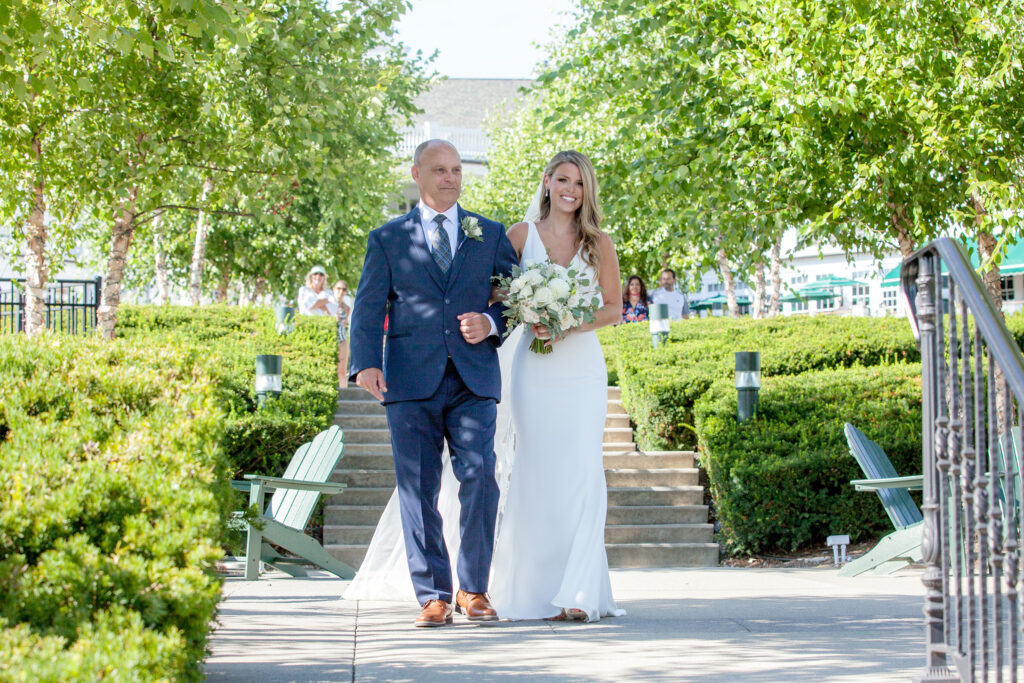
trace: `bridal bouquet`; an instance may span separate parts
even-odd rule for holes
[[[591,283],[587,277],[581,275],[574,266],[568,268],[549,262],[541,262],[522,268],[514,265],[510,276],[494,278],[496,286],[504,292],[507,309],[504,314],[511,324],[507,327],[510,331],[520,322],[530,325],[540,324],[548,328],[554,336],[558,337],[580,324],[593,321],[595,312],[603,306],[599,287],[588,289]],[[540,354],[550,353],[552,349],[545,345],[545,340],[535,339],[531,345],[531,350]]]

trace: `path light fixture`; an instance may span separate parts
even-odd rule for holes
[[[275,327],[278,334],[281,335],[289,334],[295,330],[295,308],[287,305],[278,305],[274,307],[275,319]]]
[[[742,423],[755,417],[757,413],[759,389],[761,385],[760,352],[735,352],[735,384],[738,394],[738,409],[737,420]]]
[[[670,327],[669,309],[668,304],[651,304],[649,308],[649,323],[652,342],[652,347],[656,349],[667,341],[669,335]]]
[[[268,397],[276,398],[280,396],[282,388],[282,357],[278,355],[257,355],[256,359],[255,380],[255,389],[258,405],[262,405]]]

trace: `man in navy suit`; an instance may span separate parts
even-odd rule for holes
[[[465,211],[456,203],[461,193],[461,160],[456,148],[446,141],[430,140],[416,148],[412,176],[420,190],[420,202],[411,212],[371,232],[351,322],[351,379],[384,403],[391,434],[404,537],[412,582],[423,608],[415,626],[441,626],[452,623],[452,575],[437,505],[441,479],[443,441],[447,441],[454,472],[459,481],[461,544],[458,560],[459,589],[455,608],[474,622],[498,618],[486,596],[492,552],[498,496],[493,445],[501,378],[496,351],[505,329],[502,303],[491,303],[493,275],[507,276],[518,258],[501,224]],[[385,339],[385,314],[389,323]]]

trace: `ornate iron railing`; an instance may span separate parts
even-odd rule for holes
[[[1024,358],[959,242],[942,237],[905,259],[901,273],[902,289],[922,358],[923,539],[926,642],[926,665],[920,681],[1016,681],[1021,672],[1021,428],[1024,423]]]
[[[98,277],[93,280],[58,280],[48,283],[46,289],[44,318],[46,329],[73,334],[86,333],[95,329],[103,279]],[[0,279],[0,333],[24,332],[25,316],[25,305],[24,280]]]

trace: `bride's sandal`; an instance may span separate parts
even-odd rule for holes
[[[553,617],[545,618],[548,621],[587,621],[587,613],[584,611],[579,609],[573,608],[567,610],[563,608],[559,614]]]

